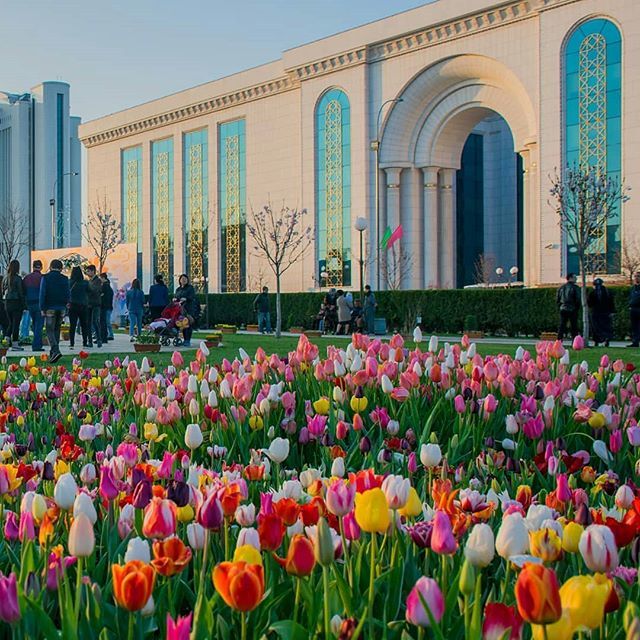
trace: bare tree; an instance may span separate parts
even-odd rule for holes
[[[480,253],[474,262],[474,279],[477,284],[491,284],[491,279],[495,271],[495,258],[491,255]]]
[[[18,259],[21,254],[29,248],[29,222],[28,217],[22,208],[11,205],[7,205],[0,210],[0,272],[5,273],[9,264],[13,260]]]
[[[259,267],[255,276],[251,274],[247,274],[247,291],[261,291],[263,286],[265,286],[266,280],[265,270],[261,267]]]
[[[255,244],[253,248],[256,256],[265,259],[276,277],[276,337],[280,337],[282,320],[281,313],[281,276],[301,259],[313,241],[312,227],[302,228],[303,218],[307,213],[306,209],[291,209],[283,205],[279,213],[275,213],[270,203],[257,211],[252,210],[252,224],[247,224],[248,231]]]
[[[405,249],[400,243],[394,243],[387,253],[386,259],[381,261],[381,273],[382,279],[388,290],[400,290],[407,277],[413,272],[414,263],[412,254]]]
[[[569,245],[574,249],[578,259],[581,277],[581,296],[583,319],[583,335],[588,341],[589,331],[589,322],[587,302],[587,272],[595,273],[606,268],[606,258],[604,238],[608,221],[615,215],[618,206],[629,199],[628,193],[629,189],[624,182],[610,177],[598,167],[575,165],[567,168],[562,176],[557,173],[550,177],[552,185],[550,190],[551,204],[558,215],[559,223]]]
[[[640,271],[640,243],[635,236],[633,239],[623,240],[619,254],[620,257],[619,261],[622,273],[628,277],[630,284],[633,280],[633,274]]]
[[[98,262],[98,273],[102,272],[109,256],[113,253],[122,240],[121,225],[114,217],[110,210],[110,206],[105,197],[103,201],[91,206],[87,220],[83,224],[82,235],[85,240],[92,250]]]

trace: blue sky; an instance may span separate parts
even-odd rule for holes
[[[283,50],[377,19],[424,4],[416,0],[238,0],[234,2],[217,0],[35,0],[0,0],[0,90],[22,92],[45,80],[63,80],[71,84],[72,113],[88,120],[278,58]]]

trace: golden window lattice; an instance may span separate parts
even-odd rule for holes
[[[343,282],[343,166],[342,141],[342,108],[338,100],[332,100],[327,103],[325,114],[325,172],[326,218],[327,229],[326,238],[326,286],[341,286]]]
[[[226,262],[226,291],[231,292],[241,292],[241,217],[240,194],[240,140],[238,134],[225,138],[225,158],[226,162],[225,183],[226,206],[225,215],[226,240],[225,244]]]
[[[159,152],[156,156],[156,189],[155,198],[156,208],[155,231],[156,269],[157,273],[162,274],[168,277],[170,273],[169,268],[170,239],[169,218],[169,152]]]
[[[579,94],[578,106],[579,114],[579,163],[582,168],[595,167],[598,171],[606,172],[607,148],[606,124],[607,120],[606,97],[606,39],[600,33],[594,33],[585,37],[580,44],[578,84]],[[593,273],[604,273],[607,269],[606,223],[594,235],[594,240],[589,249],[587,257],[587,269]]]
[[[190,189],[189,216],[189,276],[192,283],[198,288],[202,288],[204,283],[204,243],[203,206],[202,161],[202,144],[193,144],[189,150],[189,167]]]
[[[125,240],[128,242],[134,242],[138,245],[138,234],[139,212],[138,204],[139,200],[138,183],[138,159],[127,160],[126,171],[126,218],[124,227],[125,231]]]

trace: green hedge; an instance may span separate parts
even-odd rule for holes
[[[546,288],[518,289],[507,289],[386,291],[377,293],[378,315],[386,318],[390,330],[410,331],[415,325],[416,316],[422,316],[421,326],[424,332],[459,333],[463,330],[466,319],[470,316],[476,317],[479,329],[490,335],[527,336],[539,336],[542,331],[556,331],[558,316],[556,304],[556,289]],[[210,324],[225,323],[237,325],[250,324],[257,322],[253,307],[254,293],[235,294],[209,294],[209,312]],[[296,326],[311,328],[324,294],[315,293],[282,293],[283,330]],[[615,300],[617,312],[614,322],[615,338],[624,339],[629,333],[629,321],[627,307],[629,287],[611,287]],[[275,324],[275,295],[272,295],[272,324]]]

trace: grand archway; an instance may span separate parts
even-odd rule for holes
[[[510,146],[499,154],[482,154],[498,165],[510,155],[513,161],[512,172],[513,183],[508,190],[514,197],[507,203],[498,183],[489,189],[487,177],[483,176],[483,185],[491,197],[482,197],[486,209],[490,208],[492,199],[503,204],[520,228],[515,227],[511,245],[515,248],[514,255],[495,256],[496,261],[507,262],[502,267],[520,266],[527,279],[535,279],[539,270],[537,231],[538,194],[536,124],[531,101],[517,77],[503,64],[484,56],[464,55],[444,60],[423,71],[411,80],[398,96],[402,101],[395,104],[385,119],[380,143],[381,192],[383,228],[402,223],[405,230],[403,249],[412,256],[414,268],[405,276],[404,287],[453,287],[469,283],[469,260],[459,260],[465,248],[458,235],[465,232],[459,221],[458,194],[470,178],[468,168],[462,165],[468,146],[479,143],[473,136],[482,136],[486,141],[493,130],[502,133]],[[496,246],[504,243],[504,236],[489,233],[482,228],[483,244]]]

